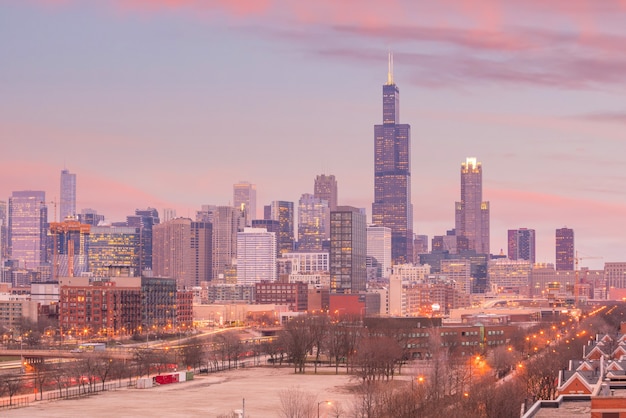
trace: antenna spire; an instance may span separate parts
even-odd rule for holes
[[[394,84],[393,77],[393,53],[389,51],[388,58],[388,72],[387,85],[392,85]]]

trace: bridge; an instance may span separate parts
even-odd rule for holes
[[[94,356],[100,356],[117,359],[132,359],[135,350],[122,348],[116,348],[114,349],[107,349],[104,351],[88,351],[78,352],[70,350],[40,349],[0,349],[0,357],[4,356],[23,357],[28,363],[35,363],[41,361],[38,359],[53,358],[78,359]]]

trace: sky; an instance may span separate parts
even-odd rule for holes
[[[454,228],[454,202],[460,199],[460,167],[467,157],[476,157],[483,167],[483,199],[491,203],[491,253],[506,252],[506,230],[526,227],[537,230],[537,261],[554,263],[555,229],[573,227],[581,267],[602,268],[606,261],[626,261],[626,108],[624,101],[626,90],[626,0],[561,0],[439,0],[320,0],[314,1],[260,0],[0,0],[0,200],[6,200],[16,190],[45,190],[51,219],[59,196],[60,171],[65,168],[77,175],[77,209],[94,208],[111,221],[122,221],[137,208],[175,208],[178,216],[193,217],[202,204],[232,204],[234,183],[244,180],[256,184],[259,210],[274,199],[297,202],[302,193],[312,193],[316,174],[334,174],[338,182],[340,204],[366,208],[370,220],[373,195],[374,124],[382,123],[382,86],[387,80],[388,52],[394,52],[394,79],[400,90],[400,122],[411,124],[412,194],[415,233],[435,236]]]

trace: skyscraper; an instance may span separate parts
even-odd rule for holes
[[[399,123],[399,90],[393,80],[393,62],[390,54],[387,84],[383,85],[383,124],[375,126],[375,155],[374,202],[372,206],[372,221],[374,225],[389,227],[392,232],[392,258],[395,263],[402,263],[411,262],[413,258],[413,218],[413,207],[411,202],[410,125]]]
[[[135,211],[135,215],[127,216],[126,226],[140,228],[140,252],[139,265],[140,273],[147,269],[152,269],[152,260],[153,227],[160,223],[159,215],[157,209],[152,208],[148,208],[143,210],[137,209]]]
[[[7,217],[7,205],[6,201],[0,201],[0,264],[8,257],[8,240]]]
[[[294,206],[293,202],[283,201],[272,201],[270,207],[270,219],[278,220],[280,225],[280,231],[277,237],[277,241],[280,254],[293,251],[295,242],[294,231]]]
[[[155,276],[170,277],[175,279],[179,287],[189,288],[195,286],[199,286],[202,281],[210,281],[212,277],[211,271],[212,267],[212,225],[208,222],[195,222],[188,218],[177,218],[164,223],[153,226],[153,240],[152,244],[153,254],[152,264]]]
[[[67,216],[74,216],[77,214],[76,209],[76,174],[72,174],[66,169],[61,170],[60,185],[60,202],[59,222],[63,222]],[[57,218],[52,221],[57,221]]]
[[[19,261],[20,266],[27,269],[35,269],[46,261],[47,213],[47,207],[45,203],[45,191],[15,191],[9,199],[8,213],[9,217],[8,228],[8,239],[11,258]]]
[[[244,285],[259,283],[263,281],[275,282],[277,275],[276,252],[276,234],[273,232],[268,232],[262,228],[245,228],[244,231],[237,234],[237,283]]]
[[[202,210],[197,213],[196,217],[196,221],[201,222],[210,222],[212,225],[212,280],[218,280],[223,279],[225,274],[230,268],[236,258],[236,252],[237,248],[236,237],[242,222],[242,212],[235,207],[227,206],[203,205]]]
[[[366,290],[367,273],[366,268],[367,247],[366,216],[359,209],[348,206],[338,206],[336,210],[331,212],[330,240],[330,253],[329,257],[330,267],[330,292],[335,293],[357,293]]]
[[[73,219],[66,219],[62,222],[54,222],[50,223],[50,232],[52,244],[52,252],[48,257],[52,262],[52,279],[56,280],[60,277],[77,277],[88,271],[89,238],[91,225],[81,223],[77,220]]]
[[[474,158],[467,158],[465,163],[461,164],[461,200],[455,203],[455,225],[456,235],[468,238],[468,249],[473,250],[480,254],[489,254],[490,249],[489,244],[490,239],[489,214],[489,202],[482,201],[482,165]]]
[[[338,195],[337,182],[334,175],[328,175],[322,174],[317,176],[316,176],[314,184],[314,197],[321,199],[326,200],[331,211],[336,209],[338,201]]]
[[[511,260],[526,260],[535,263],[535,229],[520,228],[522,229],[508,230],[508,258]]]
[[[574,230],[569,228],[564,227],[556,230],[556,261],[555,266],[557,271],[562,270],[567,270],[571,271],[574,270]]]
[[[330,237],[330,210],[328,206],[327,200],[316,197],[308,193],[304,193],[300,198],[298,208],[298,251],[305,252],[322,252],[323,242]]]
[[[245,181],[241,181],[233,186],[233,206],[245,212],[245,226],[251,226],[251,221],[257,218],[256,189],[256,185]]]
[[[388,278],[391,273],[391,232],[390,228],[371,225],[367,227],[367,256],[374,259],[377,269],[377,278]]]

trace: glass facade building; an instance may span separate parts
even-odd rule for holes
[[[89,256],[88,258],[89,270],[94,276],[101,277],[109,276],[110,266],[126,267],[132,270],[132,276],[139,276],[140,271],[139,267],[140,245],[140,232],[139,228],[133,227],[111,226],[96,226],[91,228],[89,239]]]
[[[330,268],[330,293],[357,293],[366,290],[367,273],[366,268],[367,247],[366,216],[357,208],[346,206],[338,206],[336,211],[331,211],[330,242],[330,252],[329,256]]]
[[[47,212],[45,201],[45,191],[15,191],[9,199],[9,211],[8,238],[11,258],[18,261],[20,267],[28,269],[35,269],[46,262]]]
[[[246,181],[242,181],[233,185],[233,197],[234,207],[243,211],[245,215],[245,226],[250,226],[252,221],[257,218],[256,188],[256,185]]]
[[[76,209],[76,174],[71,174],[68,169],[61,170],[60,185],[60,206],[59,219],[54,219],[55,223],[56,221],[63,222],[67,216],[74,216],[77,214]]]
[[[88,271],[89,238],[91,226],[87,224],[82,224],[76,220],[68,219],[63,222],[52,222],[50,225],[50,237],[49,242],[51,246],[48,257],[52,262],[52,277],[54,281],[59,277],[77,277]]]
[[[277,243],[280,255],[282,254],[293,251],[295,242],[294,229],[294,206],[293,202],[283,201],[273,201],[270,206],[270,219],[278,220],[280,229],[277,238]]]
[[[393,81],[390,62],[390,69],[387,82],[383,87],[383,124],[375,125],[375,137],[374,202],[372,206],[372,223],[376,225],[390,228],[392,232],[392,258],[395,263],[411,262],[413,258],[413,206],[411,202],[410,124],[399,124],[399,89]]]
[[[556,261],[555,266],[557,271],[566,270],[570,271],[574,270],[575,265],[574,255],[574,230],[569,228],[564,228],[556,229]]]
[[[508,230],[508,258],[511,260],[526,260],[535,263],[535,229],[520,228],[522,229]]]
[[[298,251],[305,252],[321,252],[323,248],[323,241],[329,239],[330,233],[329,223],[330,217],[330,209],[328,205],[328,201],[317,197],[308,193],[304,193],[300,198],[298,208]]]

